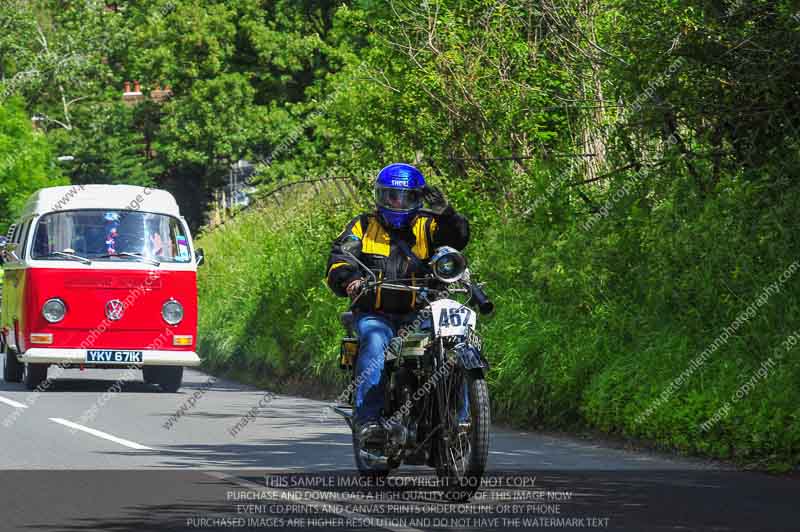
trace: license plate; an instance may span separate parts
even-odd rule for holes
[[[467,338],[467,342],[474,347],[479,351],[483,351],[483,341],[481,337],[477,335],[473,329],[470,329]]]
[[[142,351],[110,350],[88,350],[86,357],[86,362],[95,363],[125,363],[134,364],[143,362],[143,355]]]

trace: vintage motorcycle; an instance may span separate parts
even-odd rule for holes
[[[425,266],[428,270],[418,286],[409,286],[382,281],[355,256],[361,242],[355,241],[343,245],[344,252],[365,271],[370,280],[364,283],[362,294],[378,288],[415,291],[418,307],[411,322],[400,330],[384,353],[385,391],[381,435],[377,439],[356,433],[353,421],[354,392],[360,378],[355,369],[359,340],[355,336],[353,306],[340,317],[348,335],[342,340],[340,366],[351,374],[350,384],[332,409],[345,419],[353,432],[353,445],[356,465],[362,475],[382,477],[403,464],[435,467],[442,492],[449,501],[468,500],[480,486],[488,458],[490,427],[490,402],[485,376],[490,366],[482,352],[482,341],[475,331],[477,321],[476,308],[482,315],[491,313],[494,306],[477,283],[472,283],[464,255],[450,247],[439,247]],[[468,420],[458,413],[468,407]],[[467,302],[462,303],[453,298],[459,295]]]

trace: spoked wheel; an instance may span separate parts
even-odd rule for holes
[[[437,474],[440,479],[445,499],[454,502],[461,502],[470,499],[481,486],[481,482],[488,460],[490,424],[490,409],[488,387],[483,377],[470,374],[460,374],[451,376],[447,383],[447,395],[451,403],[445,410],[444,431],[438,445],[438,457]],[[458,424],[458,407],[461,403],[461,394],[457,390],[463,389],[465,380],[467,384],[470,418],[468,423]]]

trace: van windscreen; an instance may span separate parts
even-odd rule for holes
[[[50,213],[40,217],[34,237],[32,258],[63,260],[57,253],[68,253],[96,261],[134,260],[137,255],[162,262],[191,262],[188,238],[180,221],[171,216],[137,211],[74,210]]]

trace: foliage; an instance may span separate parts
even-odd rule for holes
[[[249,211],[239,216],[231,227],[225,226],[205,233],[198,242],[209,258],[199,279],[203,303],[200,318],[200,350],[208,368],[217,371],[232,371],[250,380],[267,377],[273,384],[290,379],[314,380],[317,386],[328,387],[343,382],[336,363],[338,346],[334,340],[339,333],[337,303],[323,282],[324,266],[318,261],[329,249],[329,235],[338,232],[356,210],[352,204],[341,204],[342,210],[333,217],[313,207],[317,193],[309,188],[293,192],[291,202],[282,204],[284,215],[271,209]],[[336,194],[337,189],[331,185],[323,190],[323,194]]]
[[[59,153],[76,157],[65,169],[74,182],[101,181],[152,184],[175,191],[194,227],[200,224],[211,193],[224,182],[230,164],[244,158],[261,163],[253,183],[263,191],[301,178],[328,175],[353,176],[365,193],[380,166],[399,159],[417,164],[473,222],[472,266],[493,287],[498,315],[484,324],[493,365],[490,376],[497,413],[518,424],[566,427],[586,426],[654,441],[666,447],[781,467],[798,464],[797,353],[786,352],[777,368],[711,430],[700,428],[798,325],[798,280],[792,277],[740,331],[657,408],[647,410],[685,369],[796,257],[797,174],[800,169],[799,97],[800,18],[789,1],[612,0],[604,3],[581,0],[399,0],[379,1],[145,0],[107,9],[103,2],[8,1],[0,6],[0,63],[3,100],[19,94]],[[335,383],[336,311],[340,306],[320,284],[327,246],[354,208],[321,200],[312,205],[306,188],[290,202],[245,213],[233,225],[204,234],[210,264],[203,275],[202,351],[212,369],[236,368],[283,379],[299,376],[328,386]],[[119,93],[125,80],[140,80],[144,92],[168,85],[173,93],[165,102],[122,106]],[[20,143],[42,168],[48,163],[44,140],[28,131]],[[13,206],[17,191],[2,200]],[[4,187],[23,186],[9,178]]]
[[[0,5],[0,66],[2,98],[15,94],[23,96],[31,116],[38,116],[59,152],[74,157],[75,163],[64,168],[75,183],[95,182],[153,184],[174,191],[187,206],[188,219],[198,227],[211,194],[227,177],[230,165],[242,158],[263,159],[283,140],[279,133],[293,128],[284,107],[303,99],[305,87],[328,70],[322,38],[329,29],[338,2],[264,2],[253,0],[198,2],[191,0],[150,0],[132,3],[115,3],[111,9],[104,1],[70,2],[13,0]],[[145,100],[154,89],[169,89],[172,95],[164,104],[151,101],[126,108],[122,104],[123,83],[139,80]]]
[[[13,222],[31,193],[42,187],[59,185],[67,183],[56,166],[52,151],[44,136],[34,131],[18,100],[9,100],[0,106],[0,233],[5,234],[9,224]]]
[[[780,353],[781,342],[798,327],[798,279],[790,278],[779,293],[770,297],[758,314],[662,403],[650,408],[691,363],[793,260],[797,243],[792,210],[800,198],[797,185],[784,177],[798,172],[796,69],[787,67],[798,51],[797,20],[782,2],[720,3],[615,0],[601,10],[593,3],[566,0],[533,2],[362,2],[337,9],[323,49],[337,70],[316,78],[303,101],[286,103],[280,135],[301,131],[261,169],[265,183],[308,175],[353,174],[366,183],[384,161],[407,160],[418,163],[473,222],[472,264],[497,299],[497,315],[483,324],[494,370],[490,373],[495,411],[504,419],[524,426],[589,427],[649,440],[666,448],[735,459],[760,466],[785,467],[797,464],[800,451],[799,398],[790,383],[798,373],[797,353]],[[284,322],[278,307],[263,307],[280,326],[265,325],[262,363],[280,375],[296,373],[330,383],[337,332],[330,298],[314,299],[319,279],[307,273],[324,258],[326,244],[339,228],[322,224],[297,247],[282,239],[275,264],[266,256],[251,264],[267,265],[260,275],[281,275],[284,281],[268,289],[294,311],[297,297],[314,302]],[[782,361],[731,413],[708,430],[701,429],[770,355]],[[229,337],[203,346],[211,361],[226,352],[234,364],[259,352]],[[223,234],[233,236],[276,212],[271,208],[203,240],[217,242]],[[314,336],[306,336],[297,320],[313,325]],[[762,58],[769,57],[771,76],[765,80]],[[342,219],[341,212],[330,212],[320,223]],[[309,220],[309,212],[297,210],[298,219]]]

